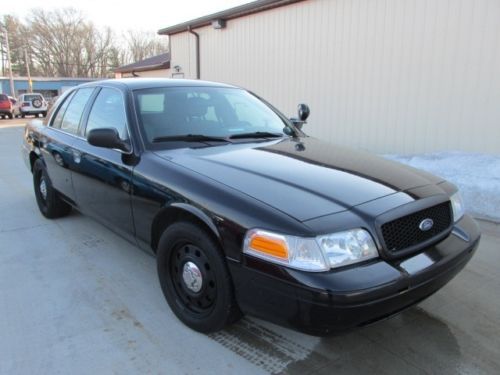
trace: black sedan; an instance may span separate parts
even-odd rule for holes
[[[466,214],[455,186],[430,174],[307,136],[301,130],[309,112],[307,105],[300,105],[298,118],[290,120],[256,95],[232,86],[200,81],[161,79],[131,79],[95,82],[77,87],[59,98],[45,122],[35,120],[26,126],[23,147],[26,164],[33,174],[35,196],[41,212],[49,219],[64,216],[74,208],[94,218],[156,256],[161,287],[172,310],[189,327],[202,332],[217,331],[246,313],[314,334],[323,334],[364,325],[387,317],[419,302],[439,289],[457,274],[471,258],[479,242],[480,235],[476,223]]]

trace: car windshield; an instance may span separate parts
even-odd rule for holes
[[[288,123],[266,104],[245,90],[234,88],[200,87],[173,87],[163,88],[144,89],[135,91],[135,98],[139,121],[148,143],[158,143],[183,140],[188,141],[210,141],[209,137],[220,142],[217,138],[234,139],[275,138],[293,134],[293,130]]]

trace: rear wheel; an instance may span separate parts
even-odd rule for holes
[[[8,116],[9,119],[13,119],[13,115],[11,112]]]
[[[67,215],[71,210],[71,206],[60,198],[57,192],[53,187],[44,165],[40,159],[37,159],[34,164],[33,169],[33,176],[34,188],[36,199],[40,212],[46,217],[51,219]]]
[[[174,313],[184,324],[197,331],[205,333],[217,331],[240,318],[241,313],[235,301],[232,281],[223,256],[216,242],[201,227],[189,222],[179,222],[168,227],[160,238],[157,255],[157,266],[161,287],[168,303]]]
[[[47,115],[47,112],[45,111],[43,112],[42,113],[42,117],[44,117],[44,119]]]

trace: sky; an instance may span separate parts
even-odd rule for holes
[[[54,0],[23,0],[21,1],[3,1],[0,10],[0,15],[12,14],[22,18],[33,8],[39,8],[42,4],[45,11],[70,6],[82,11],[96,26],[108,26],[119,33],[129,29],[149,31],[157,31],[162,28],[203,16],[252,1],[250,0],[147,0],[118,2],[106,0],[76,0],[72,1]]]

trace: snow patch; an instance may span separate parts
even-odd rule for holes
[[[388,159],[403,163],[428,172],[441,177],[455,184],[460,189],[467,211],[477,217],[484,218],[500,222],[500,155],[492,155],[476,153],[452,152],[438,152],[434,153],[413,155],[383,155]]]

